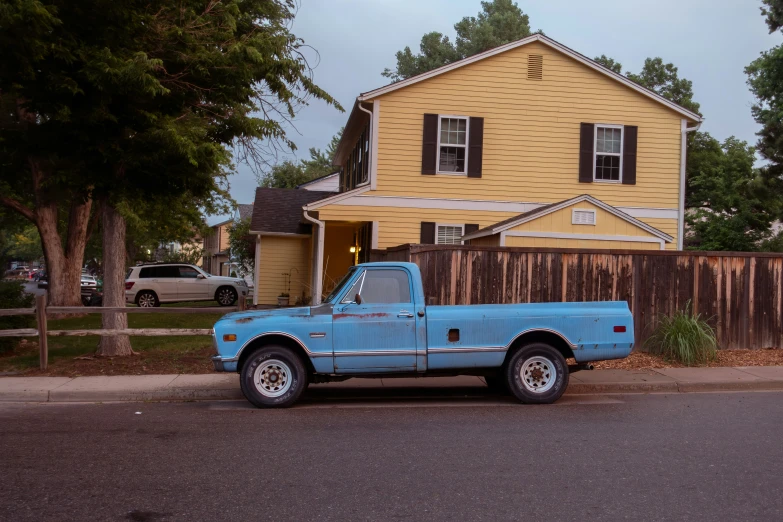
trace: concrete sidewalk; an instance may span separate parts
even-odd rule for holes
[[[63,377],[0,377],[0,402],[90,402],[123,401],[213,400],[242,399],[237,374],[207,374],[199,375],[100,376],[71,378]],[[605,370],[583,371],[572,374],[567,394],[662,393],[755,390],[783,390],[783,366],[769,367],[699,368],[684,368],[653,370]],[[485,386],[483,378],[463,376],[457,377],[365,379],[357,378],[338,383],[311,385],[308,394],[323,395],[335,391],[338,395],[358,397],[365,395],[380,397],[403,394],[409,396],[446,394],[453,395],[482,393]]]

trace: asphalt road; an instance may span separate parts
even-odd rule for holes
[[[501,520],[783,520],[783,393],[733,393],[565,398],[554,406],[522,406],[484,398],[439,398],[402,402],[316,399],[301,407],[284,411],[256,411],[239,402],[213,403],[58,405],[0,405],[0,520],[121,520],[144,521],[173,520],[353,521],[418,520],[436,521]]]

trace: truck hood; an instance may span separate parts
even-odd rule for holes
[[[293,307],[291,308],[286,308],[259,310],[251,310],[240,312],[234,312],[227,314],[220,319],[220,321],[234,321],[242,323],[249,322],[255,319],[259,319],[269,317],[306,317],[311,315],[311,311],[310,307]]]

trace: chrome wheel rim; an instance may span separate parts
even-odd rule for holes
[[[218,300],[220,304],[226,305],[230,305],[234,300],[233,292],[229,289],[222,289],[218,294]]]
[[[275,398],[283,395],[291,388],[292,373],[288,365],[280,360],[272,359],[266,361],[257,367],[254,373],[254,383],[258,391],[266,397]]]
[[[144,294],[139,297],[138,304],[139,307],[155,307],[155,297],[151,294]]]
[[[557,379],[557,372],[552,361],[542,356],[535,356],[524,361],[520,370],[520,379],[526,390],[535,393],[544,393],[550,390],[554,386]]]

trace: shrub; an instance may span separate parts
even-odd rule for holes
[[[0,281],[0,309],[17,308],[29,308],[33,306],[34,297],[24,291],[24,284],[20,281]],[[0,330],[7,329],[34,328],[35,324],[34,316],[27,315],[25,316],[0,316]],[[20,339],[16,338],[0,337],[0,354],[13,349],[17,344]]]
[[[717,340],[715,333],[706,320],[699,314],[694,315],[692,311],[691,302],[688,301],[684,310],[678,310],[671,316],[661,315],[656,326],[651,335],[644,343],[645,348],[651,353],[660,355],[667,359],[678,361],[688,366],[706,363],[716,359]]]

